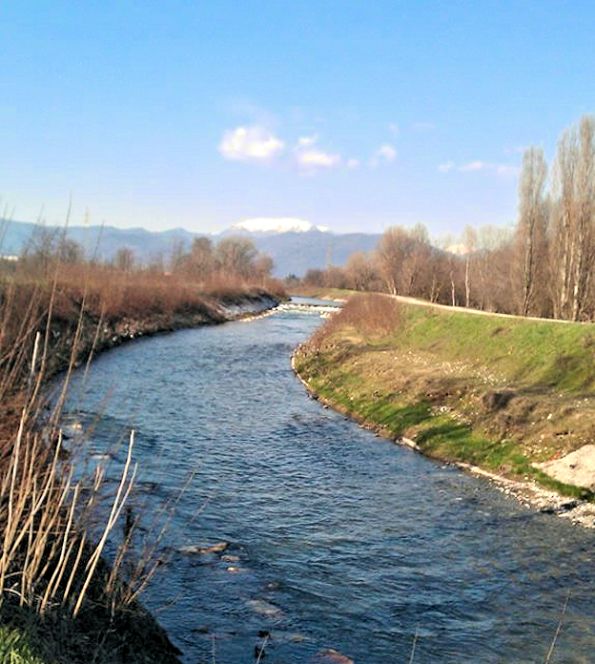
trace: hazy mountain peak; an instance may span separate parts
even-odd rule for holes
[[[230,230],[254,233],[286,233],[291,232],[303,233],[313,231],[328,232],[328,228],[323,226],[317,226],[306,220],[293,217],[258,217],[243,220],[233,225]]]

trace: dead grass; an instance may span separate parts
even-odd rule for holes
[[[159,546],[171,506],[165,506],[155,520],[152,538],[139,551],[133,544],[139,520],[126,520],[122,536],[119,525],[135,479],[134,432],[130,434],[127,457],[115,493],[105,490],[105,468],[97,467],[92,476],[79,477],[74,466],[76,459],[63,452],[61,419],[71,373],[79,362],[103,345],[113,343],[112,334],[134,336],[140,330],[158,331],[183,320],[210,322],[222,321],[221,304],[236,303],[262,295],[267,287],[282,296],[282,289],[275,281],[255,285],[236,278],[216,276],[201,285],[178,276],[142,270],[128,272],[90,263],[70,265],[55,261],[41,269],[32,269],[30,264],[0,274],[0,615],[17,629],[10,616],[23,615],[47,636],[46,625],[61,625],[73,649],[77,640],[87,644],[80,661],[175,661],[174,648],[161,633],[153,655],[147,649],[160,629],[138,606],[138,597],[159,565]],[[129,653],[124,659],[113,651],[136,632],[135,615],[145,626],[135,644],[139,656]],[[48,378],[57,371],[64,371],[63,385],[49,410],[44,388]],[[120,543],[110,568],[102,555],[110,538]],[[98,659],[97,652],[112,652],[105,660]],[[106,639],[112,644],[106,650],[102,647]]]
[[[327,341],[332,339],[334,334],[340,330],[350,329],[358,335],[363,336],[371,340],[380,339],[395,332],[401,320],[401,308],[399,303],[395,300],[379,294],[357,294],[350,298],[338,314],[327,319],[322,327],[317,330],[309,342],[312,348],[319,348]]]

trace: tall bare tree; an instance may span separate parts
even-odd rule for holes
[[[595,206],[595,118],[586,116],[582,118],[578,126],[572,127],[564,133],[559,143],[555,166],[554,190],[555,202],[552,208],[552,250],[551,255],[553,279],[553,294],[554,316],[578,321],[583,314],[590,282],[593,277]]]
[[[470,308],[471,292],[471,263],[474,257],[474,254],[477,248],[477,233],[475,229],[469,225],[464,229],[463,236],[463,245],[465,257],[465,307]]]
[[[542,148],[532,147],[525,151],[519,185],[519,215],[515,236],[517,259],[513,268],[515,272],[515,282],[520,283],[519,312],[526,316],[534,306],[537,292],[544,282],[545,275],[546,249],[547,205],[545,190],[547,167]]]
[[[377,246],[376,254],[379,270],[386,285],[388,292],[394,295],[399,293],[403,260],[406,252],[405,247],[407,239],[407,234],[404,228],[396,227],[389,227],[383,234]]]

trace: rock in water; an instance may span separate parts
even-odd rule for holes
[[[284,615],[280,608],[266,601],[257,599],[248,601],[247,604],[254,612],[267,617],[275,619],[279,619]]]
[[[354,661],[350,658],[336,650],[331,648],[322,650],[318,654],[317,661],[323,664],[354,664]]]
[[[179,548],[179,552],[187,555],[198,554],[202,554],[221,553],[227,549],[230,543],[227,542],[220,542],[213,545],[207,546],[192,545]]]

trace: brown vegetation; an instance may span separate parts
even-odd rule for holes
[[[18,263],[1,266],[0,283],[0,619],[13,625],[18,615],[41,634],[58,628],[84,661],[175,661],[175,650],[150,616],[139,607],[137,598],[158,565],[157,548],[161,530],[157,526],[154,539],[139,552],[131,545],[137,522],[126,524],[117,553],[109,568],[102,557],[107,541],[114,536],[136,473],[132,455],[135,434],[131,432],[127,458],[117,490],[110,498],[104,487],[104,468],[98,468],[91,477],[78,477],[74,468],[75,458],[64,452],[61,417],[70,375],[75,366],[99,349],[136,334],[164,330],[180,325],[225,321],[223,306],[270,293],[282,294],[279,285],[268,278],[270,266],[244,243],[228,240],[222,250],[226,263],[216,261],[199,276],[197,255],[179,256],[180,261],[170,273],[134,265],[133,257],[125,252],[119,253],[113,266],[85,260],[81,248],[58,235],[41,229]],[[65,371],[62,387],[50,404],[45,397],[45,382],[58,371]],[[131,637],[135,651],[123,645]],[[162,516],[167,521],[167,507]]]
[[[372,338],[386,336],[396,329],[399,323],[401,310],[400,304],[396,300],[388,298],[384,295],[371,293],[364,295],[357,295],[349,299],[342,309],[339,316],[333,315],[325,321],[324,325],[317,329],[307,343],[310,348],[320,348],[328,339],[332,337],[334,332],[342,328],[349,327],[360,331]]]

